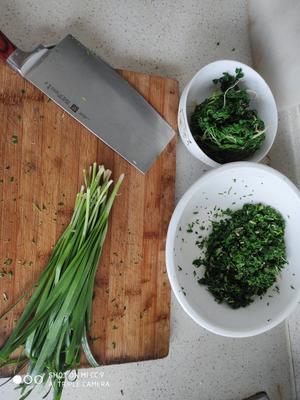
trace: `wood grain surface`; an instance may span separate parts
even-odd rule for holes
[[[168,223],[174,206],[174,192],[176,161],[175,149],[176,137],[172,140],[148,173],[143,175],[130,165],[40,92],[2,63],[0,69],[0,291],[0,314],[8,308],[36,279],[46,264],[54,244],[69,222],[73,209],[75,196],[82,182],[82,170],[95,161],[111,169],[115,178],[125,172],[125,180],[112,211],[110,226],[96,278],[93,308],[93,323],[90,335],[92,348],[99,363],[106,364],[161,358],[168,354],[170,322],[170,291],[165,264],[165,241]],[[178,85],[175,80],[126,71],[119,71],[121,75],[131,83],[169,123],[173,128],[177,129]],[[0,346],[9,335],[24,306],[24,301],[0,323]]]

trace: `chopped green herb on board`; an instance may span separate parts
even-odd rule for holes
[[[8,271],[7,274],[7,276],[10,280],[12,278],[13,274],[13,272],[12,271]]]
[[[15,133],[13,136],[12,134],[12,140],[11,138],[12,144],[18,144],[18,137]]]
[[[33,207],[40,212],[42,211],[41,208],[38,203],[33,203]]]
[[[2,268],[1,270],[0,268],[0,278],[7,277],[10,279],[12,278],[13,274],[13,272],[11,271],[7,271]]]

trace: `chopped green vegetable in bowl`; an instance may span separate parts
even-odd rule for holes
[[[194,260],[195,267],[204,266],[205,270],[204,276],[197,281],[201,284],[207,285],[208,289],[219,303],[226,303],[233,308],[245,307],[254,301],[255,296],[262,296],[276,281],[281,271],[287,263],[284,235],[285,231],[285,222],[281,214],[272,207],[261,204],[245,204],[241,209],[234,211],[229,209],[223,212],[224,218],[218,221],[212,221],[212,233],[197,245],[204,250],[204,256]]]
[[[300,302],[300,254],[299,250],[300,224],[300,192],[289,180],[277,171],[262,164],[246,162],[234,162],[221,166],[206,173],[187,191],[179,201],[174,212],[169,226],[166,244],[166,261],[168,274],[173,292],[185,311],[196,323],[217,334],[232,337],[247,337],[259,334],[273,328],[289,316]]]
[[[224,71],[222,78],[213,79],[213,83],[220,86],[220,89],[215,91],[210,97],[205,99],[202,103],[197,105],[190,119],[190,129],[195,140],[204,152],[211,158],[221,164],[229,162],[242,160],[250,156],[259,150],[265,138],[265,123],[258,115],[257,111],[250,108],[251,94],[251,90],[241,88],[239,84],[244,75],[242,68],[236,68],[234,76]]]

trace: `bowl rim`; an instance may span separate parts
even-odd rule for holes
[[[170,221],[167,234],[165,258],[167,271],[172,290],[177,300],[184,310],[196,323],[209,331],[222,336],[236,338],[243,338],[255,336],[268,331],[283,322],[296,308],[300,300],[300,286],[295,293],[293,300],[289,302],[286,308],[266,325],[253,329],[245,331],[239,331],[221,328],[210,322],[199,314],[190,304],[188,300],[180,290],[180,285],[176,273],[176,269],[173,261],[174,245],[178,222],[187,203],[191,198],[202,182],[223,171],[235,168],[250,168],[263,170],[277,177],[288,185],[298,198],[300,203],[300,192],[296,185],[290,181],[287,177],[280,172],[266,165],[245,161],[232,162],[215,169],[208,171],[193,184],[189,188],[182,196],[177,204]]]
[[[207,64],[197,71],[197,72],[186,85],[183,90],[180,99],[178,113],[178,121],[179,133],[182,141],[185,145],[188,150],[198,159],[203,162],[207,165],[211,167],[216,167],[220,166],[225,165],[217,162],[207,155],[197,143],[194,138],[191,131],[187,116],[186,107],[187,100],[191,86],[198,76],[205,69],[207,69],[213,65],[217,64],[228,63],[234,64],[236,63],[243,68],[244,67],[248,68],[253,71],[257,78],[263,82],[266,88],[268,93],[268,97],[272,105],[275,112],[276,118],[274,118],[274,134],[272,134],[271,140],[269,145],[261,155],[257,157],[256,152],[251,156],[249,160],[245,160],[245,162],[258,162],[262,160],[269,152],[273,145],[277,134],[278,126],[278,111],[275,99],[273,94],[268,84],[262,76],[255,69],[248,65],[237,60],[229,59],[220,59]],[[181,127],[180,120],[180,115],[181,113],[184,120],[185,129],[189,132],[189,139],[192,143],[195,148],[196,145],[198,152],[202,155],[199,157],[193,153],[191,151],[184,138]]]

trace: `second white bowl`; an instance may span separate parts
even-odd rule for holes
[[[300,226],[300,194],[298,189],[284,176],[275,170],[262,164],[243,162],[234,162],[212,170],[203,175],[183,196],[178,203],[171,219],[167,235],[166,250],[166,262],[169,279],[175,296],[183,308],[194,321],[205,328],[217,334],[232,337],[245,337],[257,335],[274,327],[286,319],[296,307],[300,299],[300,255],[299,248]],[[271,206],[281,213],[286,222],[285,238],[288,263],[280,274],[277,281],[262,298],[257,296],[252,304],[244,308],[232,309],[227,304],[218,304],[206,286],[198,284],[197,280],[203,276],[204,268],[194,268],[193,261],[204,253],[196,245],[199,233],[204,236],[208,236],[212,231],[211,222],[212,216],[218,208],[223,210],[229,208],[235,210],[242,208],[245,203],[263,203]],[[188,228],[196,219],[199,223],[198,229],[194,228],[192,233]],[[276,285],[280,290],[277,294]]]
[[[266,137],[260,149],[251,156],[246,159],[248,161],[259,162],[267,155],[275,139],[278,123],[277,107],[272,93],[269,87],[265,81],[257,72],[247,65],[233,60],[219,60],[202,67],[186,86],[183,91],[180,99],[178,115],[178,125],[181,138],[188,150],[197,158],[206,164],[212,167],[216,167],[220,165],[206,154],[198,145],[194,139],[189,127],[190,117],[195,108],[196,104],[199,104],[212,95],[213,91],[217,89],[212,80],[222,76],[223,72],[227,72],[234,75],[236,68],[242,68],[245,77],[241,80],[240,86],[252,90],[253,92],[251,103],[251,107],[257,110],[259,117],[264,121],[266,128]]]

